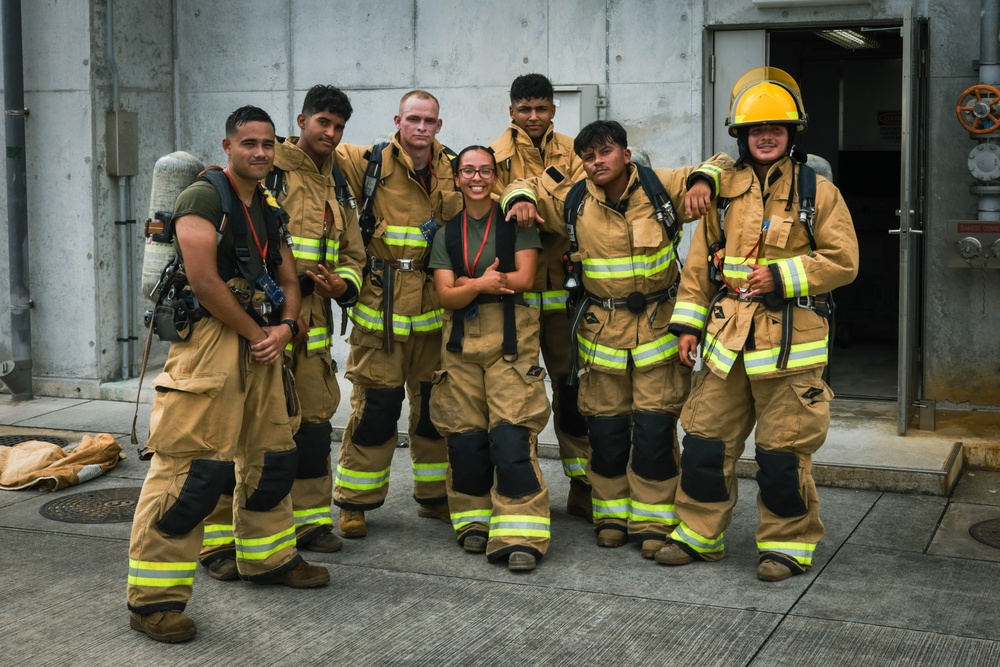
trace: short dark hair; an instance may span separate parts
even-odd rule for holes
[[[304,100],[301,113],[307,117],[320,112],[327,112],[341,116],[345,121],[349,121],[353,112],[353,108],[347,95],[336,86],[319,84],[309,89]]]
[[[578,156],[588,149],[613,143],[618,145],[624,149],[628,147],[627,133],[623,126],[616,121],[598,120],[590,123],[581,129],[574,141],[574,151]]]
[[[247,105],[239,108],[230,114],[226,122],[225,127],[227,138],[235,135],[239,127],[251,122],[265,122],[270,124],[274,130],[274,123],[270,116],[263,110],[254,106]]]
[[[478,151],[486,152],[490,157],[495,170],[497,166],[495,155],[493,149],[482,145],[471,145],[462,149],[459,153],[454,163],[456,166],[456,171],[461,165],[463,156],[469,152]]]
[[[525,99],[543,99],[552,102],[554,99],[554,90],[552,85],[548,78],[541,74],[535,73],[531,73],[516,77],[511,85],[510,92],[510,99],[512,104]]]

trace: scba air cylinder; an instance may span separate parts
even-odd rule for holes
[[[148,219],[146,224],[145,241],[142,270],[142,293],[147,299],[154,300],[153,291],[161,275],[163,269],[175,254],[172,241],[171,216],[175,201],[181,191],[193,182],[205,167],[199,159],[187,152],[177,151],[161,157],[154,166]]]

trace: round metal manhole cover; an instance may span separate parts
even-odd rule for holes
[[[69,445],[69,441],[63,437],[44,435],[4,435],[0,437],[0,446],[13,446],[25,442],[35,440],[51,443],[61,447],[65,447]]]
[[[39,511],[42,516],[57,521],[72,523],[108,523],[132,521],[141,487],[124,487],[98,490],[74,494],[51,501],[42,506]]]
[[[969,531],[971,536],[982,543],[995,548],[1000,548],[1000,519],[992,519],[973,525]]]

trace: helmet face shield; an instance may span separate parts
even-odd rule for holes
[[[730,135],[735,137],[738,128],[769,124],[789,125],[794,130],[800,132],[806,130],[808,119],[802,103],[800,90],[792,77],[782,70],[772,67],[761,67],[747,72],[736,82],[731,93],[730,110],[726,123]]]

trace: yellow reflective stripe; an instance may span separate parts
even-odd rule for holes
[[[578,347],[582,359],[585,364],[591,364],[604,367],[622,370],[626,369],[628,356],[627,352],[587,341],[582,335],[577,334]]]
[[[674,504],[650,504],[642,503],[632,500],[629,518],[632,521],[646,521],[673,525],[679,523],[679,518]]]
[[[593,518],[614,518],[627,519],[631,511],[631,502],[630,498],[624,498],[609,500],[601,500],[592,498]]]
[[[788,369],[796,368],[828,362],[828,336],[822,340],[792,345],[786,367]],[[744,353],[744,359],[747,375],[753,375],[777,371],[777,363],[780,352],[780,346],[768,350],[749,352]]]
[[[672,324],[681,324],[700,329],[704,328],[708,318],[708,309],[696,303],[677,301],[674,307],[670,322]]]
[[[442,462],[440,463],[412,464],[414,481],[417,482],[424,482],[445,481],[448,462]]]
[[[232,524],[206,524],[204,528],[203,546],[216,546],[229,545],[234,542],[234,529]]]
[[[504,211],[507,211],[509,202],[520,197],[527,197],[532,203],[537,203],[537,198],[534,192],[529,188],[517,188],[502,197],[501,202],[501,206]]]
[[[562,290],[550,290],[552,291],[534,292],[524,292],[523,297],[526,304],[530,307],[547,311],[560,311],[565,310],[569,295],[568,291]]]
[[[569,477],[574,477],[585,476],[587,460],[586,458],[562,458],[562,465],[564,474]]]
[[[677,527],[669,536],[675,541],[683,543],[698,553],[718,553],[724,551],[724,533],[720,534],[718,538],[714,539],[703,537],[691,529],[682,522]]]
[[[491,516],[490,523],[489,537],[533,537],[546,539],[550,538],[550,522],[548,518],[528,515],[503,515],[499,516]]]
[[[301,510],[295,510],[293,513],[296,527],[307,525],[332,525],[331,508],[328,506]]]
[[[721,371],[727,374],[730,372],[737,358],[737,353],[727,349],[720,341],[710,334],[706,333],[704,346],[703,359],[706,363],[710,362]]]
[[[816,544],[796,542],[757,542],[757,547],[759,552],[775,552],[788,556],[803,565],[811,565],[816,547]]]
[[[722,170],[721,168],[714,165],[705,164],[698,167],[694,172],[709,177],[713,184],[713,192],[717,195],[720,189],[720,181]]]
[[[270,536],[258,538],[246,538],[236,537],[236,546],[237,558],[243,560],[265,560],[274,554],[286,548],[293,548],[296,542],[294,525],[281,532]]]
[[[490,509],[477,509],[468,511],[451,513],[450,516],[453,528],[457,531],[471,524],[483,524],[484,526],[489,524],[492,513]]]
[[[388,467],[380,471],[376,471],[372,472],[351,470],[338,464],[337,471],[336,484],[341,487],[359,490],[368,490],[377,489],[388,484],[390,475],[390,468]]]
[[[650,342],[637,346],[631,350],[631,355],[636,367],[643,367],[651,365],[658,362],[666,360],[678,355],[679,349],[679,339],[673,334],[668,333]]]
[[[387,225],[384,235],[381,238],[386,244],[391,246],[423,248],[427,248],[427,242],[419,228],[415,227],[391,225]]]
[[[307,345],[307,350],[321,349],[329,346],[332,341],[328,327],[315,327],[309,329]]]
[[[357,324],[365,328],[377,331],[384,331],[384,325],[381,311],[376,311],[361,303],[357,303],[350,309],[349,314],[350,318]],[[410,335],[411,325],[411,318],[401,315],[393,314],[393,332],[395,335],[406,336]]]
[[[802,256],[797,256],[791,258],[774,261],[777,266],[784,290],[784,294],[785,298],[793,298],[797,296],[809,296],[809,286],[805,268],[802,262]]]
[[[597,280],[604,279],[627,278],[642,276],[648,278],[658,274],[669,268],[674,257],[674,245],[670,243],[652,255],[639,255],[630,257],[612,258],[587,258],[582,261],[584,276]]]
[[[734,256],[726,256],[723,266],[723,273],[726,278],[737,280],[745,279],[749,273],[753,271],[753,265],[764,266],[768,266],[779,261],[766,258],[749,258]]]
[[[295,259],[301,259],[318,261],[321,255],[320,250],[322,240],[296,236],[291,236],[292,242],[291,250]]]
[[[360,273],[349,267],[338,267],[334,270],[334,274],[338,275],[346,282],[353,285],[356,291],[360,293],[362,280]]]
[[[413,331],[418,332],[424,332],[431,331],[443,328],[443,321],[442,317],[444,312],[443,308],[413,316],[410,318]]]
[[[194,574],[197,566],[197,562],[154,562],[129,559],[128,580],[128,585],[164,588],[175,586],[193,586]]]

